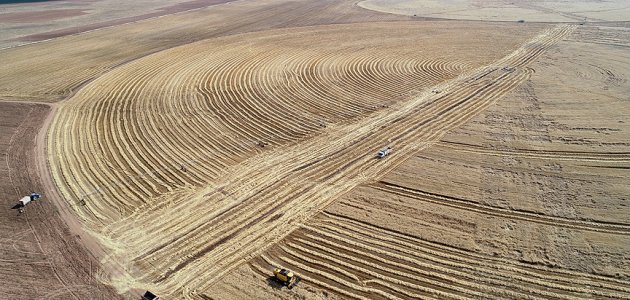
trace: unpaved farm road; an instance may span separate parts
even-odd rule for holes
[[[36,159],[46,157],[40,137],[45,137],[45,130],[39,130],[48,126],[54,105],[34,102],[22,102],[0,101],[0,118],[3,122],[2,132],[8,134],[3,136],[0,148],[5,166],[0,168],[0,176],[4,179],[0,187],[0,192],[5,209],[0,217],[3,221],[0,248],[0,261],[2,268],[0,279],[4,284],[0,292],[0,299],[85,299],[94,295],[100,295],[105,298],[115,299],[119,297],[113,288],[95,281],[95,275],[101,271],[98,262],[84,247],[77,235],[84,237],[89,234],[82,231],[78,223],[74,227],[59,212],[50,199],[55,199],[49,191],[54,191],[44,183],[47,172],[46,159]],[[8,209],[15,205],[15,200],[35,190],[43,194],[44,199],[28,206],[25,213],[18,214],[16,210]]]
[[[526,80],[532,72],[527,65],[573,30],[572,26],[560,25],[543,32],[503,59],[438,85],[413,99],[376,112],[354,123],[329,126],[321,135],[302,143],[255,157],[236,166],[215,185],[191,193],[189,197],[179,197],[176,201],[142,210],[109,226],[107,230],[122,249],[119,253],[127,259],[112,256],[112,261],[127,261],[131,264],[123,267],[131,272],[113,280],[130,280],[129,287],[153,285],[164,295],[176,298],[184,297],[189,298],[207,289],[223,275],[257,255],[296,229],[342,194],[360,184],[377,180],[383,173],[399,164],[414,153],[435,143],[448,131],[466,122]],[[376,150],[385,145],[394,145],[394,154],[383,160],[375,159]],[[141,226],[144,230],[130,230]]]

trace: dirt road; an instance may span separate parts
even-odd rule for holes
[[[43,185],[38,172],[37,162],[46,160],[37,158],[42,154],[35,151],[36,135],[51,112],[50,106],[43,104],[17,103],[1,102],[0,107],[0,118],[3,122],[0,146],[0,151],[3,155],[3,162],[0,168],[0,177],[3,178],[0,193],[4,209],[2,209],[2,252],[0,280],[5,283],[0,290],[0,295],[9,299],[31,299],[39,297],[52,298],[82,299],[98,295],[97,297],[119,298],[114,289],[99,282],[95,278],[101,270],[99,261],[86,250],[81,242],[65,222]],[[22,215],[12,208],[18,200],[33,191],[41,192],[44,196],[41,200],[29,204]]]

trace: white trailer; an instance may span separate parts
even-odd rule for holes
[[[32,201],[32,198],[30,196],[26,196],[21,199],[20,199],[18,204],[22,207],[24,207]]]

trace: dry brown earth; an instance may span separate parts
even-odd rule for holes
[[[0,22],[5,23],[26,23],[36,21],[45,21],[58,19],[86,14],[86,12],[80,9],[61,9],[59,10],[55,10],[36,12],[22,12],[6,13],[0,14]]]
[[[117,297],[115,290],[95,280],[101,269],[99,261],[87,251],[75,234],[68,226],[47,194],[43,194],[43,199],[29,205],[24,214],[18,214],[17,209],[11,209],[19,199],[33,191],[42,192],[43,188],[37,169],[37,161],[44,157],[38,158],[35,149],[35,137],[50,109],[46,104],[0,103],[0,119],[2,123],[0,130],[0,153],[2,153],[0,196],[2,203],[0,230],[0,282],[3,282],[0,292],[0,299],[33,299],[37,298],[56,299],[84,299],[99,295],[104,298]]]
[[[76,34],[97,29],[168,15],[225,3],[232,0],[168,0],[150,0],[124,1],[108,0],[90,1],[80,0],[78,1],[46,1],[29,3],[9,4],[0,4],[0,48],[16,47],[22,45],[72,34]]]

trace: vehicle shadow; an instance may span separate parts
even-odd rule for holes
[[[274,289],[274,290],[278,290],[282,289],[283,285],[279,282],[276,280],[275,276],[271,276],[266,279],[268,285]]]

